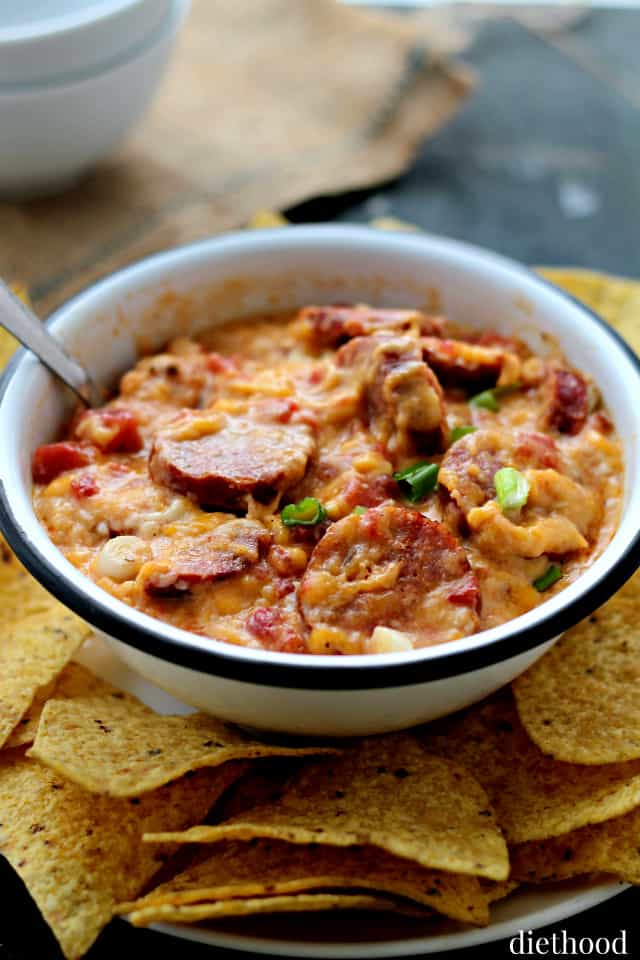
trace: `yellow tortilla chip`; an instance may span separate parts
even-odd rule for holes
[[[85,696],[91,694],[115,692],[115,688],[100,678],[91,673],[88,669],[80,664],[71,662],[63,669],[58,678],[40,690],[4,745],[6,749],[27,745],[33,742],[45,703],[50,699],[64,699]]]
[[[140,842],[142,833],[150,829],[176,829],[201,820],[218,797],[240,771],[229,765],[221,770],[203,771],[135,800],[116,800],[91,794],[73,785],[39,762],[24,757],[20,751],[4,751],[0,756],[0,851],[23,881],[57,939],[68,960],[74,960],[84,954],[110,919],[118,902],[135,897],[162,865],[170,851],[156,849]]]
[[[184,716],[166,716],[157,714],[134,697],[121,693],[62,700],[49,700],[44,707],[34,744],[30,753],[72,781],[88,790],[116,797],[134,796],[157,788],[189,772],[206,767],[217,767],[230,761],[275,756],[304,756],[336,751],[322,746],[294,747],[262,742],[207,715],[200,713]]]
[[[272,210],[264,209],[255,212],[251,218],[247,225],[249,229],[261,229],[288,226],[290,222],[285,216],[278,211]]]
[[[370,227],[384,231],[405,232],[421,232],[421,228],[417,225],[392,216],[381,216],[372,219],[369,223]]]
[[[423,729],[423,741],[428,749],[445,757],[454,758],[469,769],[486,790],[495,809],[498,821],[510,844],[557,836],[591,823],[597,823],[623,814],[640,805],[640,761],[588,767],[559,762],[543,754],[529,738],[520,721],[512,698],[508,691],[501,691],[498,695],[460,714]]]
[[[55,608],[63,609],[49,593],[34,580],[17,559],[0,535],[0,601],[2,612],[3,627],[7,627],[16,620],[20,621],[28,616],[47,612]]]
[[[339,757],[308,764],[285,786],[279,799],[250,810],[216,826],[200,826],[181,834],[157,834],[144,837],[150,841],[213,842],[223,839],[273,838],[300,844],[319,843],[335,846],[369,845],[432,869],[502,880],[508,877],[507,849],[483,790],[468,772],[454,764],[428,754],[414,737],[403,734],[363,740]]]
[[[90,628],[78,618],[59,604],[53,604],[46,613],[29,614],[20,620],[10,621],[0,643],[0,748],[4,745],[40,691],[56,679],[74,654],[91,632]]]
[[[640,807],[630,813],[599,824],[588,826],[553,839],[517,845],[511,850],[513,879],[523,882],[540,882],[548,880],[559,880],[590,873],[606,873],[633,884],[640,884]]]
[[[567,632],[551,650],[514,683],[513,687],[520,718],[532,740],[546,753],[561,761],[585,764],[605,764],[640,758],[640,572],[636,574],[617,594],[594,614]]]
[[[15,338],[4,329],[0,329],[0,372],[1,372],[19,345]]]
[[[323,888],[347,890],[366,889],[403,897],[429,907],[440,914],[468,923],[483,925],[488,922],[489,889],[485,893],[478,878],[428,870],[373,847],[333,847],[325,845],[293,845],[283,841],[256,840],[247,842],[227,841],[216,844],[203,860],[199,859],[194,865],[136,902],[122,905],[118,912],[138,911],[152,905],[169,904],[174,905],[251,897],[288,894]]]
[[[348,894],[328,892],[319,893],[232,900],[190,905],[174,906],[167,904],[147,907],[129,914],[129,918],[134,926],[146,926],[152,923],[169,923],[186,924],[238,916],[277,913],[324,911],[339,909],[364,910],[379,910],[406,913],[404,906],[388,898],[362,894]],[[416,910],[410,910],[409,915],[416,916]]]
[[[0,328],[0,374],[19,345],[18,341],[9,333],[4,329]],[[9,286],[13,293],[21,299],[27,306],[31,306],[28,290],[23,284],[17,283],[11,283]]]
[[[538,271],[546,278],[565,289],[603,317],[623,336],[636,352],[640,352],[640,283],[599,273],[580,270],[545,269]]]
[[[505,881],[499,882],[484,880],[480,881],[483,892],[487,895],[490,905],[504,899],[520,886],[519,882],[513,879],[510,879]]]

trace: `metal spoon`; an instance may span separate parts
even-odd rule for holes
[[[53,337],[35,314],[0,280],[0,324],[38,357],[41,362],[68,386],[87,407],[96,407],[105,402],[102,391],[93,381],[81,365],[65,351],[60,343]]]

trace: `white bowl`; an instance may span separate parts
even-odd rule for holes
[[[120,657],[140,674],[181,700],[239,724],[296,734],[356,735],[402,728],[440,716],[484,697],[522,672],[564,631],[605,601],[640,565],[640,361],[604,321],[522,266],[489,252],[449,240],[424,235],[392,234],[354,227],[312,226],[233,234],[159,254],[108,277],[62,306],[50,319],[50,328],[99,380],[110,384],[135,361],[139,339],[158,349],[171,335],[194,333],[235,316],[317,302],[367,301],[379,305],[423,306],[437,290],[443,310],[452,320],[520,336],[535,347],[539,330],[554,334],[572,363],[594,376],[626,449],[626,496],[621,524],[608,548],[576,582],[525,615],[472,637],[408,653],[335,657],[256,651],[196,636],[154,619],[112,598],[74,568],[51,542],[34,514],[31,496],[31,456],[36,446],[55,437],[71,409],[68,395],[31,354],[21,352],[9,367],[0,401],[0,521],[8,539],[27,567],[47,588],[104,634]]]
[[[75,181],[101,158],[115,148],[144,111],[157,87],[174,45],[178,31],[189,7],[189,0],[173,0],[163,20],[145,39],[121,56],[113,58],[98,71],[72,73],[67,78],[0,88],[0,196],[18,198],[55,192]]]
[[[0,90],[28,84],[41,85],[67,81],[75,75],[104,71],[112,62],[129,59],[139,47],[146,45],[161,28],[170,12],[172,0],[3,0],[0,22]]]

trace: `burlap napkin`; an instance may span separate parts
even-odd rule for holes
[[[395,176],[408,166],[418,145],[448,118],[472,84],[465,69],[447,64],[433,48],[428,31],[407,18],[371,13],[340,6],[332,0],[196,0],[180,40],[178,51],[153,109],[121,151],[76,187],[56,198],[20,204],[0,204],[0,275],[25,283],[41,315],[87,283],[147,253],[245,223],[253,211],[264,206],[283,208],[314,196],[361,187]]]

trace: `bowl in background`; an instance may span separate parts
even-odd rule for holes
[[[239,724],[286,733],[345,736],[400,729],[449,713],[486,696],[526,669],[568,628],[600,606],[634,571],[640,562],[640,360],[600,318],[522,266],[480,248],[428,235],[392,234],[357,227],[311,226],[231,234],[159,254],[111,275],[69,301],[52,316],[49,327],[101,383],[111,384],[136,361],[139,342],[158,350],[171,336],[194,333],[234,317],[267,311],[291,309],[309,302],[368,302],[380,306],[425,307],[438,298],[441,309],[455,322],[518,336],[540,351],[540,332],[556,336],[569,361],[592,376],[601,389],[625,449],[626,495],[620,527],[604,553],[573,583],[535,609],[511,621],[470,637],[412,652],[336,657],[252,650],[193,635],[134,610],[103,591],[70,564],[49,539],[35,515],[31,497],[31,458],[35,447],[54,438],[73,407],[68,394],[33,356],[23,351],[10,363],[0,401],[0,523],[13,549],[38,580],[97,629],[132,669],[181,700]]]
[[[9,13],[4,15],[0,36],[0,195],[15,199],[56,192],[71,184],[108,152],[115,148],[147,107],[159,83],[189,7],[189,0],[105,0],[86,4],[75,0],[10,0]]]

